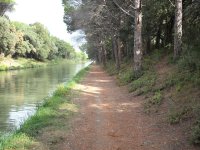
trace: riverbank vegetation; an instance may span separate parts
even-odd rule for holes
[[[48,30],[40,23],[36,23],[29,25],[23,23],[17,22],[13,22],[8,19],[4,17],[0,17],[0,70],[9,70],[23,68],[28,68],[37,67],[45,65],[45,63],[53,60],[64,59],[79,61],[83,61],[87,59],[86,54],[82,52],[76,52],[74,48],[68,43],[55,37],[51,36]]]
[[[200,120],[199,116],[200,104],[200,40],[199,36],[200,32],[200,12],[199,14],[200,5],[199,1],[195,0],[184,1],[180,0],[171,1],[153,0],[149,1],[133,0],[129,0],[125,1],[121,0],[97,1],[85,0],[80,3],[73,2],[66,0],[62,0],[65,7],[65,15],[64,20],[70,31],[81,30],[85,31],[87,42],[87,50],[89,57],[104,66],[111,75],[116,75],[118,80],[119,85],[127,85],[134,96],[144,96],[144,109],[147,114],[154,115],[155,118],[159,116],[165,118],[165,123],[169,123],[173,126],[175,124],[181,126],[182,131],[193,144],[200,144]]]
[[[69,128],[69,124],[67,124],[67,120],[68,120],[78,111],[78,107],[70,100],[74,97],[78,95],[78,91],[73,90],[73,87],[82,79],[89,69],[89,66],[79,72],[72,80],[65,85],[59,85],[57,89],[52,96],[45,99],[42,106],[38,106],[36,114],[25,121],[23,125],[16,131],[10,135],[5,136],[0,138],[0,150],[11,150],[16,149],[14,150],[45,149],[50,149],[45,146],[50,144],[53,150],[54,143],[58,141],[63,140],[64,134]]]

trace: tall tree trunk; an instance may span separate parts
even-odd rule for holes
[[[175,60],[179,57],[182,50],[182,0],[176,0],[176,4],[175,17],[175,28],[174,43],[174,60]]]
[[[102,45],[102,62],[104,67],[106,67],[107,58],[106,57],[107,53],[104,45]]]
[[[160,43],[161,39],[162,25],[162,21],[164,20],[160,19],[160,21],[157,33],[156,38],[156,47],[155,45],[156,49],[159,49],[160,47],[161,41]]]
[[[117,71],[121,70],[120,69],[120,63],[118,55],[118,48],[117,39],[115,35],[113,38],[114,42],[113,40],[114,48],[115,62]]]
[[[99,62],[101,65],[102,61],[102,50],[100,50],[102,49],[98,50],[98,56]]]
[[[174,20],[174,16],[173,14],[170,18],[170,19],[167,23],[165,29],[165,46],[169,44],[173,43],[173,34]]]
[[[117,37],[117,42],[118,56],[119,64],[121,64],[122,58],[122,53],[121,42],[120,37]]]
[[[142,67],[142,54],[143,56],[142,51],[142,33],[141,35],[142,29],[142,7],[141,0],[135,0],[135,22],[134,39],[134,71],[137,73],[141,71]]]
[[[115,42],[114,44],[114,38],[112,37],[111,36],[112,40],[111,38],[112,44],[112,55],[111,53],[112,57],[112,60],[116,61],[115,60],[115,44],[114,46]]]
[[[151,49],[151,39],[150,35],[147,35],[147,36],[144,42],[145,48],[143,51],[144,56],[145,55],[149,53],[150,53]]]

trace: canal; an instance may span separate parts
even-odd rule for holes
[[[88,63],[84,64],[74,64],[65,62],[59,63],[61,64],[45,67],[37,68],[22,70],[9,71],[5,72],[0,72],[0,132],[7,133],[5,132],[10,132],[14,130],[20,126],[29,116],[34,114],[38,105],[42,103],[47,96],[53,93],[53,92],[59,84],[68,82],[75,74],[88,65]]]

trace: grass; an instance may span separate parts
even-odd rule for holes
[[[163,93],[161,91],[157,91],[151,96],[149,97],[151,98],[146,99],[148,100],[144,102],[144,109],[145,113],[149,114],[149,113],[153,111],[153,112],[157,112],[158,111],[158,107],[162,104],[163,98],[164,100]]]
[[[168,116],[170,124],[175,124],[179,123],[185,118],[187,118],[191,110],[191,108],[185,106],[185,107],[182,108],[178,110],[171,110],[169,116]]]
[[[42,106],[39,106],[35,115],[34,115],[27,120],[25,122],[20,128],[20,129],[13,133],[8,136],[1,137],[0,140],[0,150],[20,150],[37,149],[41,149],[41,147],[45,147],[45,145],[40,138],[43,134],[47,134],[50,132],[54,132],[61,133],[66,132],[67,129],[68,131],[69,125],[67,124],[67,120],[73,116],[78,110],[77,106],[71,102],[72,97],[74,97],[74,91],[72,90],[76,83],[80,82],[80,81],[84,75],[85,75],[89,68],[86,68],[78,73],[67,85],[60,85],[51,97],[47,98]],[[48,137],[48,139],[51,139],[51,142],[54,142],[58,140],[58,139],[62,139],[61,135],[60,135],[56,137]],[[48,148],[44,148],[42,149],[46,149]]]
[[[50,60],[52,61],[46,60],[45,62],[37,61],[33,59],[29,59],[21,58],[15,59],[9,58],[3,57],[5,58],[0,58],[0,71],[14,70],[23,69],[32,68],[43,67],[51,65],[55,65],[63,62],[64,61],[70,64],[81,63],[84,61],[68,60],[64,59],[60,59]]]
[[[137,79],[132,81],[130,84],[129,88],[129,92],[133,92],[136,91],[137,95],[143,94],[147,94],[148,92],[152,91],[154,85],[156,81],[156,79],[157,77],[155,72],[153,71],[145,71],[142,76]]]
[[[192,130],[191,143],[192,143],[196,145],[199,145],[200,143],[200,119],[198,119],[195,124],[192,128]]]
[[[118,73],[114,63],[113,61],[108,61],[110,62],[107,62],[105,69],[106,70],[108,74],[112,76],[112,75],[116,75]]]
[[[0,63],[0,71],[15,70],[19,69],[34,68],[38,67],[47,66],[48,63],[44,62],[40,62],[33,59],[17,58],[19,59],[5,58],[1,58]]]

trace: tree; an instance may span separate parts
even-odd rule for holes
[[[198,49],[200,40],[199,36],[200,13],[199,8],[200,4],[199,0],[193,0],[185,1],[177,0],[175,6],[172,2],[174,1],[152,0],[106,0],[102,1],[98,0],[82,0],[82,4],[77,7],[69,3],[74,2],[77,0],[65,0],[65,22],[71,32],[78,30],[83,30],[88,44],[88,53],[90,57],[105,65],[109,60],[115,60],[116,70],[120,71],[121,63],[128,58],[133,59],[133,69],[136,74],[142,70],[143,55],[151,54],[156,48],[159,52],[160,50],[173,52],[172,48],[174,43],[174,59],[178,58],[182,50],[182,39],[184,42],[184,47],[186,46],[193,49]],[[182,30],[182,8],[185,16],[184,19],[184,27]],[[184,37],[182,38],[182,32],[184,32]],[[144,7],[141,7],[143,3]]]
[[[141,0],[135,0],[135,20],[134,29],[135,27],[134,36],[134,70],[137,74],[138,73],[141,71],[142,67],[142,54],[143,56],[142,48],[142,4]]]
[[[13,10],[13,5],[14,7],[15,1],[13,0],[0,0],[0,16],[2,16],[6,13],[4,12],[11,11]]]
[[[6,56],[11,54],[11,55],[15,53],[15,47],[17,40],[17,36],[15,32],[17,31],[15,29],[6,18],[2,17],[0,17],[0,54],[2,54],[2,53]]]
[[[182,50],[182,15],[183,17],[182,12],[182,0],[176,0],[176,5],[175,3],[176,8],[175,13],[175,26],[174,31],[175,29],[174,38],[174,60],[178,58],[179,57]]]
[[[57,46],[56,48],[55,43],[53,43],[49,32],[42,24],[37,22],[37,23],[32,24],[31,26],[33,31],[37,34],[36,38],[38,39],[37,48],[36,55],[37,53],[37,59],[42,60],[47,59],[49,55],[50,51],[52,53],[55,51],[57,51]]]

